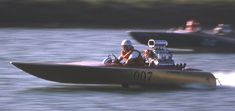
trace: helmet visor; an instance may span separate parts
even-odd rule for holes
[[[128,51],[129,50],[129,46],[127,45],[121,45],[122,52],[123,51]]]

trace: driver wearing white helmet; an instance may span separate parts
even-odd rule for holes
[[[119,57],[119,61],[118,59],[119,62],[123,60],[125,65],[137,66],[144,65],[144,60],[141,55],[141,54],[138,50],[134,49],[134,48],[130,40],[123,40],[121,43],[121,49],[122,47],[121,54]]]

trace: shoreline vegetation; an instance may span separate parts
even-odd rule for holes
[[[213,27],[220,23],[230,24],[235,27],[235,0],[198,0],[197,1],[191,0],[126,0],[128,1],[120,0],[0,0],[0,27],[44,27],[51,28],[49,27],[58,28],[70,27],[73,28],[77,27],[84,28],[151,28],[164,28],[184,26],[185,22],[189,19],[193,19],[197,20],[201,23],[202,27]]]

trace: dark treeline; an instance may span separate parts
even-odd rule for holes
[[[133,28],[153,28],[177,26],[182,26],[185,22],[187,20],[192,18],[198,20],[202,25],[209,26],[214,26],[219,23],[226,23],[231,24],[235,27],[235,4],[227,3],[219,4],[221,3],[211,4],[185,4],[163,3],[158,2],[149,4],[149,6],[137,6],[129,4],[118,2],[114,2],[92,3],[91,2],[68,0],[55,2],[55,1],[48,2],[38,1],[10,0],[0,2],[0,26],[3,27],[92,27]]]

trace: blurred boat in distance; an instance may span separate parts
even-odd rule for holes
[[[211,31],[202,30],[199,23],[198,22],[193,20],[190,20],[186,22],[186,24],[185,28],[170,29],[165,31],[129,31],[128,34],[134,39],[140,43],[145,44],[147,45],[147,41],[150,39],[160,39],[167,40],[169,43],[169,47],[172,48],[187,49],[191,49],[195,52],[205,52],[226,53],[234,53],[235,51],[235,34],[230,25],[226,24],[219,24]]]

